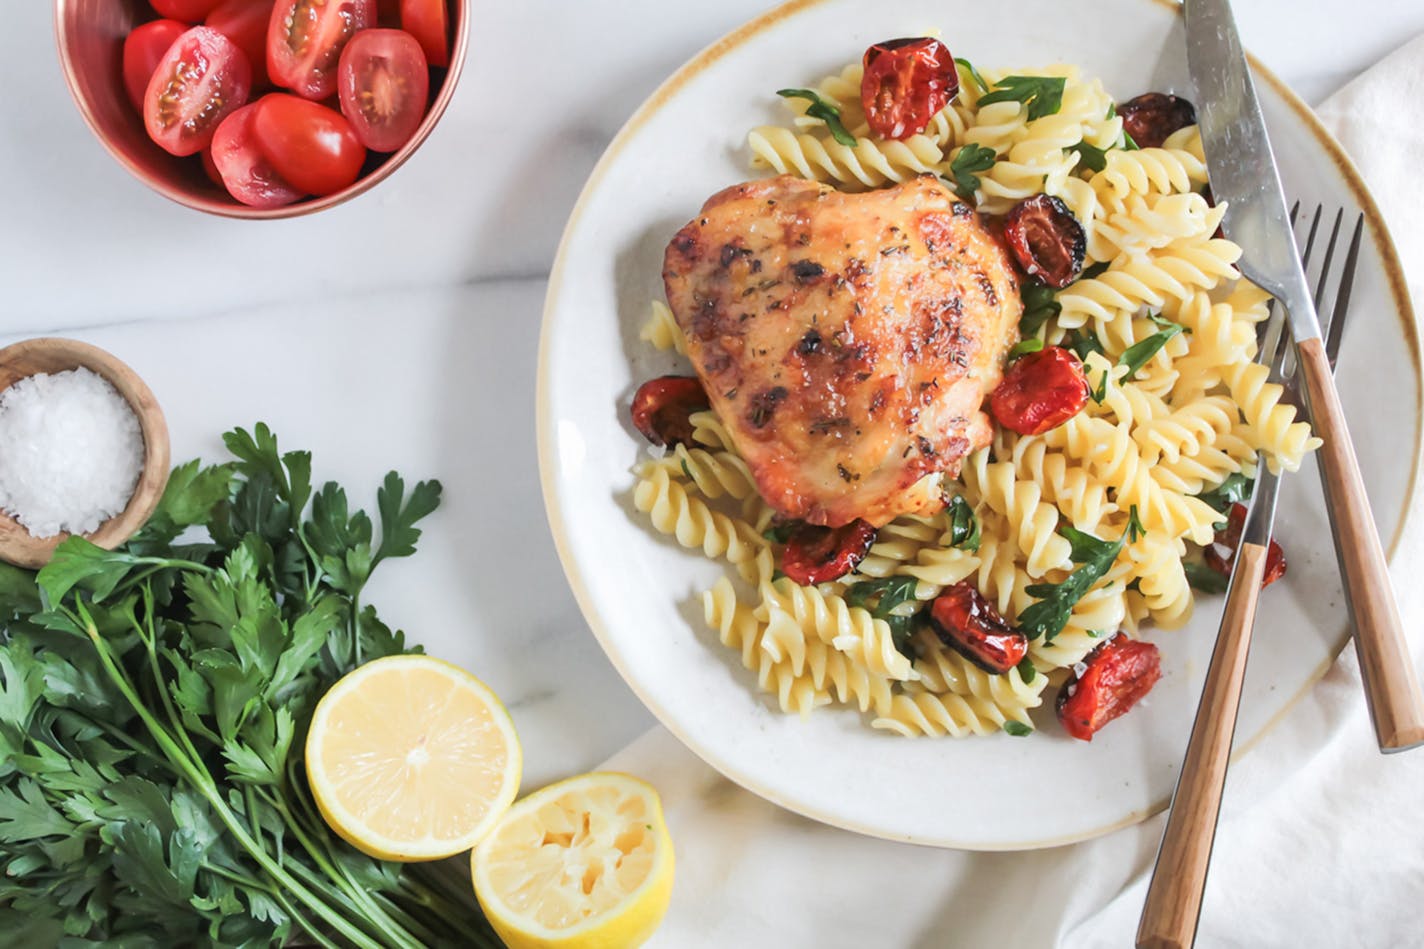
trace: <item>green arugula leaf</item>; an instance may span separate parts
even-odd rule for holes
[[[972,552],[977,552],[981,544],[980,524],[972,506],[961,495],[956,495],[949,503],[947,508],[950,519],[950,546]]]
[[[1110,262],[1101,261],[1084,268],[1074,282],[1095,279],[1105,273],[1110,269]]]
[[[1131,507],[1128,528],[1116,541],[1109,542],[1066,525],[1058,532],[1069,540],[1071,561],[1081,565],[1068,578],[1057,584],[1034,584],[1025,588],[1025,593],[1038,599],[1018,615],[1018,625],[1032,640],[1042,636],[1049,642],[1066,626],[1075,605],[1108,571],[1125,545],[1140,538],[1144,534],[1135,507]]]
[[[860,581],[846,589],[845,598],[847,605],[866,609],[877,619],[884,620],[890,627],[895,648],[912,660],[916,655],[912,642],[915,616],[895,612],[904,603],[917,603],[916,594],[918,579],[907,576],[891,576],[883,578]],[[879,598],[873,606],[867,605],[872,598]]]
[[[1041,338],[1031,337],[1019,340],[1010,350],[1007,355],[1006,363],[1010,363],[1024,355],[1041,351],[1044,347],[1044,342]]]
[[[979,106],[1008,101],[1016,101],[1028,105],[1027,117],[1030,121],[1055,114],[1060,110],[1066,79],[1062,77],[1008,76],[998,82],[994,90],[979,98]]]
[[[977,174],[991,169],[997,160],[997,153],[992,149],[969,143],[960,148],[951,161],[950,174],[954,184],[954,189],[960,198],[967,202],[973,202],[975,194],[980,189],[980,179]]]
[[[1107,160],[1107,150],[1096,147],[1085,141],[1081,141],[1067,149],[1078,153],[1080,157],[1078,167],[1094,172],[1101,172],[1106,168]]]
[[[1123,149],[1127,151],[1133,151],[1140,150],[1140,146],[1135,141],[1131,135],[1124,129],[1123,132]]]
[[[1016,720],[1009,719],[1004,722],[1002,728],[1005,733],[1015,737],[1025,737],[1032,734],[1034,729]]]
[[[1038,672],[1031,657],[1026,655],[1016,666],[1020,674],[1021,679],[1024,684],[1031,684],[1037,676]]]
[[[1234,503],[1246,503],[1251,496],[1254,488],[1254,480],[1239,472],[1229,475],[1221,484],[1211,491],[1198,495],[1198,499],[1204,502],[1222,515],[1226,515]]]
[[[858,141],[846,129],[841,121],[839,108],[825,100],[813,90],[789,88],[778,90],[776,94],[784,98],[803,98],[811,103],[804,114],[825,122],[835,141],[846,147],[855,147]]]
[[[762,534],[763,538],[771,542],[782,544],[787,542],[797,526],[797,522],[786,521],[779,523],[774,522]]]
[[[1098,339],[1090,332],[1078,328],[1069,332],[1064,341],[1065,345],[1078,356],[1080,360],[1086,362],[1089,355],[1093,353],[1104,355],[1104,350]]]
[[[1127,367],[1127,372],[1124,378],[1129,380],[1172,339],[1181,334],[1186,329],[1182,325],[1159,320],[1153,320],[1165,328],[1127,348],[1118,359],[1117,365]]]
[[[960,57],[955,57],[955,63],[967,72],[982,94],[990,92],[990,86],[968,59]]]
[[[1020,323],[1020,336],[1027,337],[1036,335],[1049,319],[1061,313],[1062,306],[1057,302],[1054,289],[1038,281],[1032,281],[1021,284],[1021,294],[1024,310]]]
[[[1207,565],[1201,562],[1188,561],[1183,563],[1183,568],[1189,584],[1192,589],[1211,595],[1223,593],[1228,589],[1229,579]]]

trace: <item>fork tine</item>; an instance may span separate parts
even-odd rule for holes
[[[1360,214],[1357,220],[1342,272],[1340,287],[1333,310],[1326,341],[1326,352],[1332,371],[1335,366],[1344,331],[1354,277],[1361,247],[1364,227],[1364,215]]]
[[[1324,261],[1321,266],[1320,277],[1314,296],[1314,303],[1318,312],[1322,307],[1326,288],[1328,281],[1331,266],[1343,218],[1344,211],[1343,207],[1338,210],[1325,252]]]

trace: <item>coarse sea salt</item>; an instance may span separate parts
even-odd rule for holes
[[[144,462],[144,444],[138,419],[129,405],[111,384],[87,368],[49,374],[41,373],[21,379],[0,393],[0,507],[36,538],[51,537],[61,532],[88,534],[125,508],[135,489]]]

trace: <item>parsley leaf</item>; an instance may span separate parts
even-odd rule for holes
[[[911,659],[915,658],[915,651],[911,642],[914,628],[915,616],[894,612],[904,603],[916,603],[917,578],[907,576],[891,576],[883,578],[860,581],[846,589],[845,599],[848,606],[867,609],[873,617],[886,621],[891,629],[893,641],[897,650]],[[871,598],[879,598],[873,606],[868,605]]]
[[[1182,564],[1189,584],[1192,589],[1209,594],[1218,594],[1223,593],[1228,589],[1229,579],[1202,562],[1189,561]]]
[[[1011,362],[1022,356],[1041,351],[1044,347],[1044,341],[1037,337],[1028,337],[1015,344],[1009,351],[1007,355],[1007,362]]]
[[[1039,599],[1018,615],[1018,626],[1032,639],[1043,637],[1050,642],[1064,627],[1070,618],[1074,606],[1109,570],[1126,544],[1137,540],[1144,532],[1138,519],[1137,508],[1132,506],[1128,527],[1116,541],[1109,542],[1066,525],[1058,532],[1070,542],[1072,562],[1081,565],[1065,580],[1056,584],[1034,584],[1025,588],[1025,593]]]
[[[980,106],[1007,101],[1015,101],[1026,104],[1028,108],[1027,117],[1030,121],[1055,114],[1060,110],[1065,84],[1064,77],[1008,76],[999,81],[994,90],[981,97],[979,101]]]
[[[981,543],[980,523],[972,507],[961,495],[957,495],[949,502],[948,509],[950,520],[950,546],[972,552],[978,552]]]
[[[1020,676],[1024,684],[1028,684],[1032,683],[1038,674],[1036,667],[1033,662],[1032,657],[1026,655],[1017,665]]]
[[[972,143],[962,146],[951,161],[950,171],[958,196],[967,202],[972,202],[980,184],[978,173],[986,171],[993,167],[997,159],[997,153],[992,149]]]
[[[1080,158],[1078,167],[1095,172],[1103,171],[1106,167],[1107,161],[1107,150],[1096,147],[1085,141],[1081,141],[1069,147],[1069,151],[1075,151],[1079,154]]]
[[[969,73],[970,77],[982,93],[988,93],[990,90],[990,86],[968,59],[960,57],[956,57],[955,62]]]
[[[840,118],[840,108],[826,101],[814,90],[789,88],[778,90],[776,94],[784,98],[801,98],[811,102],[805,114],[813,118],[819,119],[825,123],[835,141],[846,147],[856,147],[857,139],[847,131]]]
[[[1025,737],[1032,734],[1035,729],[1016,720],[1009,719],[1003,723],[1002,730],[1009,735],[1016,737]]]
[[[1253,480],[1240,472],[1230,474],[1217,488],[1198,496],[1199,500],[1203,501],[1219,513],[1225,515],[1234,503],[1246,503],[1251,496],[1254,486]]]

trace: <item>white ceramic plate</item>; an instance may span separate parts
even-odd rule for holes
[[[1120,101],[1150,89],[1190,93],[1176,8],[1158,0],[1098,0],[1087,17],[1082,6],[1054,0],[1017,0],[996,4],[925,0],[870,4],[857,0],[807,0],[778,9],[711,46],[671,78],[626,125],[595,170],[568,225],[548,293],[539,376],[540,463],[549,518],[565,569],[590,626],[627,682],[661,721],[704,760],[744,787],[793,811],[858,832],[925,844],[987,850],[1043,847],[1091,837],[1142,819],[1166,805],[1176,777],[1219,618],[1220,598],[1202,600],[1189,628],[1153,637],[1163,649],[1165,675],[1147,702],[1085,744],[1062,736],[1047,702],[1032,738],[904,739],[872,730],[855,711],[819,710],[807,720],[784,715],[755,690],[751,675],[702,623],[699,595],[724,569],[654,533],[631,506],[632,467],[645,449],[626,412],[636,385],[677,365],[637,339],[650,300],[661,295],[660,267],[664,245],[714,191],[750,177],[744,135],[751,126],[786,119],[773,90],[806,85],[856,59],[871,42],[938,29],[954,53],[989,68],[1014,68],[1068,60],[1101,77]],[[1390,546],[1399,536],[1419,452],[1420,394],[1418,347],[1397,261],[1372,203],[1346,159],[1299,101],[1263,72],[1258,83],[1288,192],[1306,200],[1366,209],[1370,227],[1340,367],[1341,388],[1382,536]],[[1289,575],[1264,597],[1238,726],[1238,750],[1255,739],[1324,672],[1346,641],[1343,602],[1315,471],[1305,470],[1284,485],[1277,532],[1290,555]]]

